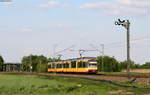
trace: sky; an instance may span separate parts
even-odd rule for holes
[[[61,54],[63,59],[79,57],[78,50],[82,49],[89,50],[99,50],[97,51],[88,51],[83,53],[83,56],[91,56],[95,57],[101,55],[102,48],[101,44],[104,44],[104,54],[110,56],[115,57],[117,60],[122,61],[126,60],[126,29],[121,26],[117,26],[113,23],[119,18],[122,20],[129,20],[131,24],[130,30],[131,46],[131,59],[137,63],[142,64],[150,61],[150,34],[149,30],[150,20],[150,0],[0,0],[0,53],[4,58],[5,62],[21,62],[22,56],[27,56],[31,54],[43,55],[47,57],[54,57],[54,51],[56,56]],[[9,1],[11,2],[4,2]]]

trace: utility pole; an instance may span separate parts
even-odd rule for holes
[[[130,66],[131,62],[130,57],[130,24],[129,20],[125,20],[121,21],[119,18],[118,21],[115,22],[115,25],[120,25],[124,27],[125,27],[125,28],[127,31],[127,61],[128,63],[127,68],[127,72],[130,72]]]
[[[59,44],[54,44],[53,47],[53,60],[55,63],[56,59],[55,61],[56,57],[56,49],[58,45]]]
[[[30,72],[32,72],[32,53],[30,56],[30,66],[29,69],[30,67]]]
[[[102,46],[102,52],[101,50],[102,56],[102,71],[104,71],[104,59],[103,61],[104,55],[104,44],[100,44],[101,48]]]

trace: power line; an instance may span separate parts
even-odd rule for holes
[[[94,51],[98,51],[96,50],[88,50],[84,49],[81,49],[77,50],[69,50],[72,51],[79,52],[80,57],[82,58],[84,56],[82,56],[84,52]]]
[[[61,53],[66,51],[76,46],[74,45],[71,46],[66,48],[62,50],[56,52],[55,50],[55,56],[54,54],[55,58],[57,54],[58,58],[62,57],[63,55]]]
[[[58,54],[61,53],[74,47],[75,47],[75,45],[71,45],[71,46],[64,49],[54,53]]]
[[[124,43],[125,44],[124,42],[111,42],[113,43],[108,43],[104,45],[107,46],[108,46],[120,44]],[[131,42],[133,41],[137,41],[146,39],[150,39],[150,37],[143,37],[141,38],[131,39]],[[131,44],[132,44],[133,43],[131,43]]]

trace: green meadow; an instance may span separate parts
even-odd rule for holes
[[[41,75],[23,74],[0,74],[0,95],[149,95],[150,93],[150,89],[129,88],[127,88],[116,86],[110,84],[97,81],[84,79],[78,78],[69,77],[55,76]]]

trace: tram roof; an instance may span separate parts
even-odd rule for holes
[[[84,57],[80,58],[75,58],[64,60],[62,61],[74,61],[84,59],[96,59],[96,57]]]
[[[83,59],[87,60],[90,59],[88,60],[92,59],[96,59],[96,57],[84,57],[80,58],[76,58],[68,59],[57,62],[49,62],[52,63],[56,63],[68,61],[74,61],[81,60],[85,60]]]

